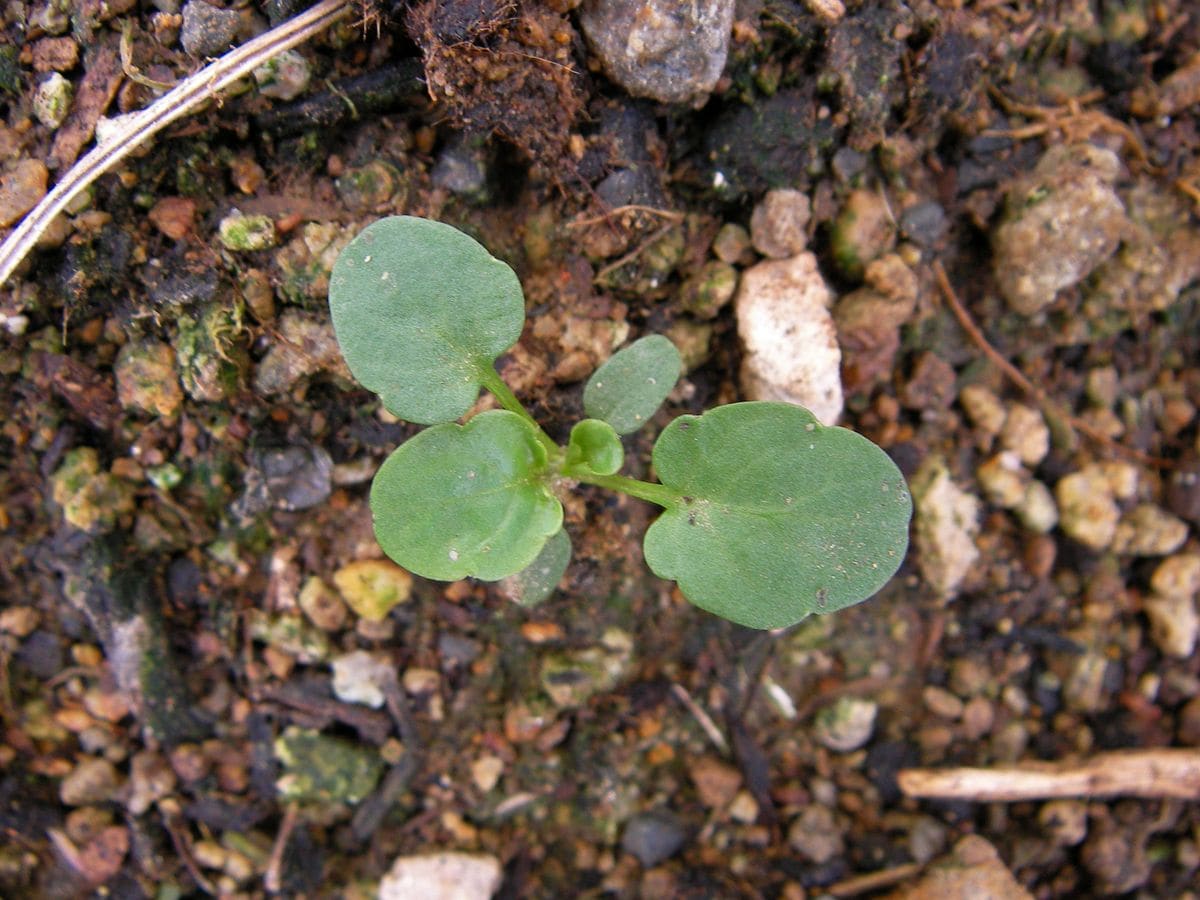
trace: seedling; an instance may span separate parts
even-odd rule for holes
[[[585,419],[574,426],[566,447],[558,446],[527,412],[496,371],[494,360],[517,342],[524,322],[524,297],[514,272],[471,238],[448,225],[413,217],[390,217],[371,224],[344,249],[333,269],[329,299],[336,335],[351,371],[398,418],[430,426],[392,452],[375,476],[370,499],[377,538],[385,553],[406,569],[433,580],[504,579],[525,604],[539,602],[551,593],[569,564],[570,544],[562,525],[561,494],[581,482],[620,491],[663,508],[644,538],[644,558],[657,576],[674,580],[693,604],[749,628],[774,629],[860,602],[878,591],[897,570],[906,550],[911,501],[904,478],[884,452],[854,431],[822,425],[802,407],[776,402],[737,403],[674,419],[661,433],[651,453],[657,484],[620,475],[625,456],[620,438],[648,423],[682,373],[679,353],[667,338],[653,334],[616,353],[592,375],[584,390]],[[476,403],[481,386],[493,394],[501,406],[456,424]]]

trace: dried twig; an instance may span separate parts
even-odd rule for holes
[[[9,235],[0,247],[0,284],[5,283],[47,228],[75,197],[98,177],[111,169],[141,143],[172,122],[186,115],[280,53],[305,41],[339,20],[349,12],[349,0],[323,0],[312,8],[239,47],[184,80],[153,104],[121,120],[117,131],[76,163]]]
[[[934,260],[932,266],[935,279],[946,303],[962,329],[990,361],[994,363],[1008,379],[1037,402],[1050,419],[1059,421],[1098,444],[1114,452],[1131,458],[1144,465],[1159,468],[1173,468],[1176,464],[1170,460],[1155,456],[1117,442],[1094,428],[1089,423],[1070,414],[1040,388],[1035,385],[992,345],[972,318],[956,294],[940,261]]]
[[[282,889],[282,876],[283,858],[288,842],[297,822],[298,812],[298,804],[294,802],[287,805],[282,821],[270,854],[264,878],[264,887],[268,892],[277,893]]]
[[[884,889],[916,875],[921,871],[921,865],[916,863],[906,863],[886,869],[850,877],[834,883],[823,889],[822,893],[836,898],[853,897],[866,893]]]
[[[671,689],[674,696],[684,705],[697,721],[714,746],[724,754],[728,754],[730,750],[728,742],[707,712],[695,701],[684,687],[677,683],[672,683]]]
[[[1028,763],[1012,767],[935,769],[907,769],[898,773],[898,782],[902,792],[911,797],[976,800],[983,802],[1032,800],[1068,797],[1134,796],[1148,798],[1200,799],[1200,749],[1151,749],[1119,751],[1101,754],[1079,763]]]

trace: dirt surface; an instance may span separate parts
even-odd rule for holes
[[[461,850],[500,872],[499,897],[655,897],[982,896],[1194,896],[1200,862],[1200,805],[1166,795],[916,799],[900,791],[901,769],[1083,763],[1105,750],[1200,749],[1200,657],[1196,656],[1200,509],[1200,17],[1190,3],[815,3],[740,1],[723,76],[698,106],[632,98],[605,77],[570,1],[430,0],[362,9],[276,70],[161,134],[71,206],[0,294],[0,447],[0,894],[11,897],[372,896],[397,857]],[[654,435],[674,416],[745,398],[736,284],[763,256],[811,251],[832,295],[845,407],[840,422],[880,443],[911,480],[917,511],[909,559],[882,593],[853,609],[768,636],[739,629],[696,609],[643,567],[639,542],[653,511],[638,501],[586,490],[566,510],[576,557],[556,595],[532,611],[513,604],[494,585],[416,580],[379,558],[366,501],[371,473],[412,427],[389,417],[347,374],[333,343],[324,293],[336,251],[374,217],[402,212],[459,225],[516,268],[528,300],[527,330],[500,370],[556,439],[580,417],[582,380],[628,338],[659,331],[681,346],[689,371],[651,428],[627,440],[627,472],[645,477]],[[0,15],[0,222],[13,224],[86,147],[100,118],[137,108],[204,62],[184,49],[177,3],[10,3]],[[276,0],[222,20],[240,41],[295,11]]]

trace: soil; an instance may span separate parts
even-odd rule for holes
[[[13,897],[370,896],[396,857],[458,849],[499,861],[502,897],[865,897],[919,884],[922,870],[970,834],[992,843],[1012,880],[1036,897],[1193,897],[1200,861],[1200,806],[1164,796],[916,800],[898,787],[901,769],[1074,761],[1114,749],[1200,748],[1200,658],[1194,652],[1197,584],[1168,589],[1172,574],[1195,572],[1199,520],[1200,260],[1200,17],[1185,0],[1122,4],[865,3],[824,19],[792,0],[740,1],[724,76],[698,109],[632,98],[606,79],[581,34],[571,0],[374,5],[299,49],[312,78],[293,98],[246,87],[174,126],[93,185],[2,289],[0,528],[0,894]],[[404,603],[370,606],[407,579],[378,561],[366,502],[371,472],[414,427],[395,420],[349,378],[331,342],[325,296],[331,259],[358,229],[383,214],[427,215],[462,227],[517,270],[528,297],[527,330],[500,370],[548,432],[561,441],[580,415],[583,379],[627,337],[666,332],[684,348],[689,371],[651,427],[626,442],[628,472],[645,477],[653,438],[672,417],[743,398],[736,317],[707,281],[717,260],[741,272],[758,259],[745,231],[766,189],[797,188],[811,200],[808,244],[840,298],[868,287],[838,318],[847,406],[840,423],[868,435],[925,484],[938,460],[955,491],[975,496],[977,525],[918,540],[892,583],[865,604],[772,635],[749,632],[697,610],[643,566],[639,541],[653,512],[641,502],[585,489],[566,514],[576,556],[555,596],[530,611],[486,583],[415,581]],[[98,117],[136,108],[202,63],[181,50],[172,3],[101,4],[9,3],[0,32],[0,205],[14,222],[55,178],[85,149]],[[1084,143],[1109,151],[1120,163],[1114,188],[1137,231],[1114,234],[1107,256],[1032,313],[1005,305],[992,253],[1011,190],[1052,147]],[[362,650],[398,676],[362,702],[348,701],[332,664]],[[891,291],[870,261],[893,254],[915,277],[916,299],[886,328],[875,311]],[[74,85],[74,108],[60,128],[34,115],[36,90],[54,70]],[[1058,499],[1060,527],[1007,497],[1002,467]],[[1067,522],[1064,479],[1099,477],[1108,505]],[[295,11],[276,0],[239,7],[241,38]],[[1021,420],[1051,436],[1041,454],[1013,431]],[[121,32],[127,29],[140,81],[121,68]],[[1116,532],[1093,540],[1085,525],[1112,511]],[[1038,265],[1030,247],[1009,252],[1000,265]]]

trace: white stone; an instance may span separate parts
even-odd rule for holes
[[[375,708],[381,708],[385,701],[383,687],[396,677],[394,668],[384,656],[364,651],[354,651],[339,656],[332,661],[334,694],[343,702],[360,704]]]
[[[1112,543],[1120,516],[1120,512],[1113,495],[1113,484],[1101,465],[1088,465],[1079,471],[1067,475],[1057,483],[1055,492],[1059,507],[1061,527],[1067,535],[1092,550],[1104,550]]]
[[[502,874],[500,862],[493,856],[452,852],[445,852],[403,857],[398,858],[379,886],[379,900],[489,900],[501,886]]]
[[[742,387],[748,399],[784,401],[806,407],[824,424],[833,425],[843,410],[843,397],[840,373],[841,356],[830,308],[832,293],[818,269],[816,257],[808,252],[787,259],[764,261],[744,271],[735,300],[738,330],[745,349],[741,374]]]
[[[1058,510],[1052,493],[1045,483],[1036,480],[1030,482],[1026,487],[1024,496],[1014,511],[1021,524],[1034,533],[1045,534],[1051,531],[1057,524],[1059,520]]]
[[[943,599],[950,599],[956,594],[961,583],[979,555],[974,540],[979,530],[978,520],[980,501],[975,495],[961,489],[955,484],[943,458],[931,455],[912,478],[911,486],[915,509],[915,541],[918,565],[924,578]]]
[[[1151,577],[1151,586],[1156,593],[1171,596],[1195,597],[1200,591],[1200,554],[1192,553],[1185,553],[1172,556],[1160,563]]]
[[[1000,442],[1003,449],[1015,452],[1022,462],[1027,466],[1034,467],[1041,463],[1048,453],[1050,445],[1050,432],[1041,411],[1022,404],[1015,404],[1010,408],[1000,435]]]
[[[811,209],[808,197],[802,192],[791,189],[775,189],[767,192],[756,206],[751,217],[750,228],[753,245],[760,254],[771,259],[784,259],[804,251],[807,244],[807,226],[811,216]]]
[[[987,500],[996,506],[1005,509],[1012,509],[1018,506],[1025,496],[1028,477],[1017,454],[1010,450],[995,455],[979,466],[976,473],[980,485]]]
[[[1123,516],[1117,526],[1112,543],[1112,548],[1115,553],[1143,556],[1163,556],[1174,552],[1187,540],[1188,526],[1184,521],[1155,505],[1147,503],[1138,505]]]
[[[1000,432],[1006,420],[1006,413],[1002,403],[995,393],[982,385],[972,384],[963,387],[959,395],[959,402],[973,424],[986,434],[994,436]]]
[[[1155,643],[1164,655],[1181,659],[1190,657],[1194,650],[1200,625],[1200,618],[1197,614],[1195,602],[1192,597],[1180,595],[1154,595],[1145,600],[1143,606],[1150,624],[1150,634]]]

